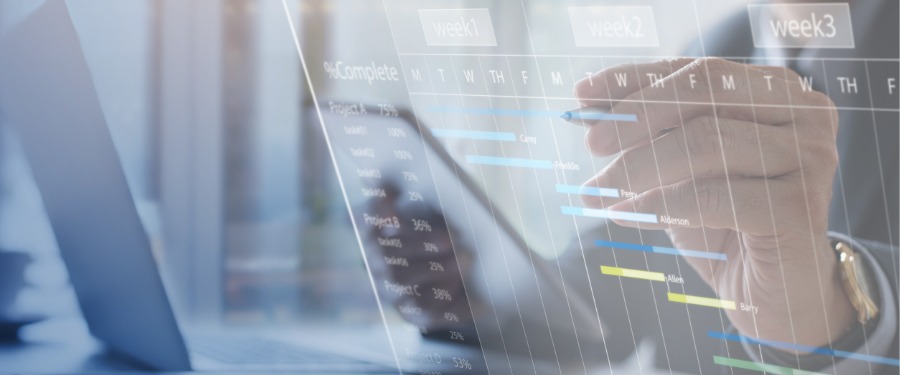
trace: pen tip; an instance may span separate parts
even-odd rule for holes
[[[572,119],[572,113],[569,111],[565,112],[560,115],[560,118],[566,121],[568,121]]]

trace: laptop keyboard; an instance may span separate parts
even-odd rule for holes
[[[273,365],[277,366],[296,365],[306,367],[311,366],[357,367],[382,367],[372,363],[318,350],[291,345],[272,340],[248,337],[237,338],[201,337],[191,337],[190,346],[192,352],[226,365]]]

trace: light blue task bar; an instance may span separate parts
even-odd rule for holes
[[[516,141],[516,137],[514,133],[506,132],[497,132],[477,131],[454,129],[432,129],[431,131],[434,136],[438,138],[455,138],[464,139],[481,140],[504,141]]]
[[[607,121],[633,122],[637,122],[637,116],[633,114],[616,114],[600,112],[575,111],[568,112],[572,119],[588,120]]]
[[[702,258],[709,259],[727,261],[727,255],[720,253],[692,250],[686,250],[666,247],[652,246],[636,244],[599,240],[595,241],[595,245],[601,247],[608,247],[629,250],[672,255],[678,255],[688,257]]]
[[[753,338],[748,336],[724,333],[713,331],[708,331],[708,336],[712,338],[738,342],[745,342],[755,345],[761,345],[780,349],[793,351],[808,352],[825,355],[888,365],[900,367],[900,359],[870,355],[862,353],[857,353],[831,349],[824,347],[818,347]]]
[[[543,117],[558,118],[568,112],[562,111],[532,110],[526,110],[494,108],[477,108],[455,107],[429,107],[427,110],[434,113],[450,113],[480,115],[533,117]],[[617,121],[630,122],[637,122],[637,116],[633,114],[615,114],[591,112],[571,111],[571,117],[587,120]]]
[[[539,160],[515,158],[495,157],[471,155],[467,155],[466,159],[468,163],[475,164],[515,167],[541,169],[552,169],[553,165],[550,161],[544,160]]]
[[[656,215],[652,214],[637,213],[618,211],[613,211],[602,209],[591,209],[566,206],[562,206],[561,209],[563,214],[589,217],[602,218],[617,220],[622,220],[638,222],[653,223],[658,223],[658,219]]]
[[[572,185],[556,185],[556,190],[558,193],[569,194],[588,195],[593,196],[608,197],[619,198],[619,193],[617,189],[593,187]]]

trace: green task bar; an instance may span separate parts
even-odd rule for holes
[[[701,297],[681,294],[673,293],[668,293],[668,301],[674,302],[704,306],[732,310],[736,310],[736,305],[734,301],[730,301],[711,298]]]
[[[666,281],[665,275],[662,273],[614,267],[606,266],[601,266],[601,273],[608,275],[631,278],[648,280],[651,281],[659,281],[663,282]]]
[[[724,366],[754,371],[785,375],[826,375],[821,373],[805,371],[801,370],[772,365],[765,364],[717,356],[714,356],[714,363]]]

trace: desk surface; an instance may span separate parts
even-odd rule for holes
[[[128,361],[107,354],[101,344],[90,336],[84,324],[77,319],[57,319],[34,324],[22,329],[23,342],[17,343],[0,343],[0,373],[85,373],[108,372],[130,372],[143,370],[139,366]]]
[[[44,374],[101,374],[106,373],[129,374],[147,373],[147,369],[126,359],[108,354],[101,343],[91,337],[83,321],[76,318],[56,319],[35,324],[24,329],[22,333],[23,343],[0,343],[0,375],[7,374],[39,373]],[[625,373],[638,368],[637,358],[633,358],[615,367],[616,372],[621,370]],[[653,369],[652,363],[645,363],[643,367],[645,374],[669,373]],[[652,351],[651,347],[644,347],[644,351]],[[248,375],[248,372],[240,372],[241,375]],[[608,373],[608,368],[601,373]]]
[[[0,375],[7,374],[37,373],[46,374],[102,374],[106,373],[127,374],[147,373],[148,369],[128,360],[108,353],[100,342],[91,337],[83,321],[79,319],[71,318],[69,319],[56,319],[34,324],[23,329],[22,334],[23,341],[19,343],[0,343]],[[243,371],[235,374],[247,375],[252,373]],[[216,374],[228,375],[228,372],[216,372]],[[166,373],[170,374],[188,374],[186,373]],[[337,373],[328,373],[332,375],[342,375]]]

